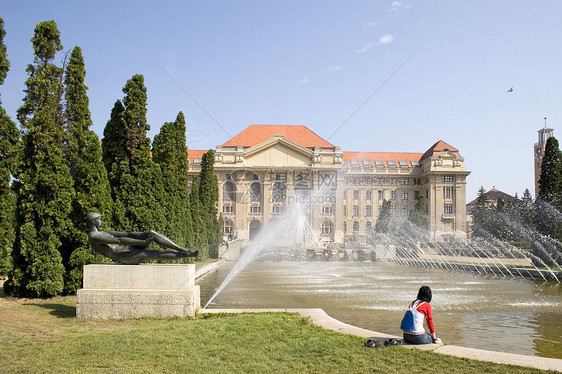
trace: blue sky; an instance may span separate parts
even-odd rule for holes
[[[101,138],[115,100],[123,98],[122,87],[133,74],[143,74],[148,91],[148,117],[151,139],[165,121],[173,121],[181,109],[188,121],[188,147],[192,149],[212,149],[251,124],[302,124],[346,151],[423,152],[440,139],[459,149],[468,170],[467,202],[475,198],[479,187],[497,188],[509,194],[522,193],[526,187],[534,194],[533,169],[533,146],[537,139],[537,130],[545,126],[544,116],[557,137],[562,138],[562,1],[311,1],[161,1],[157,2],[119,1],[3,1],[0,15],[4,20],[11,69],[0,91],[3,106],[13,119],[24,95],[25,68],[34,59],[30,41],[36,23],[54,18],[58,25],[65,51],[80,44],[85,58],[93,128]]]

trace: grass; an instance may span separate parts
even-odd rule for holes
[[[0,298],[0,373],[183,373],[367,373],[523,373],[541,373],[539,370],[468,360],[399,346],[374,349],[363,348],[363,339],[322,329],[297,314],[281,313],[243,314],[232,315],[214,314],[193,318],[118,320],[79,320],[75,318],[76,297],[59,297],[42,300]]]

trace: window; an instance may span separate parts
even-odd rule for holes
[[[367,184],[372,184],[373,182],[373,178],[367,177],[369,178],[364,178],[364,183]]]
[[[343,229],[344,233],[347,233],[347,223],[345,222],[343,222]]]
[[[384,198],[384,190],[378,190],[378,198],[379,200],[383,200]]]
[[[402,206],[402,216],[408,216],[408,206]]]
[[[346,205],[344,205],[343,208],[343,216],[347,216],[347,212]]]
[[[401,185],[408,185],[410,181],[409,180],[408,178],[401,178]]]
[[[408,166],[408,162],[406,161],[399,161],[399,165],[402,167],[406,167]]]
[[[396,190],[391,190],[390,193],[390,199],[392,200],[396,200]]]
[[[360,184],[361,181],[360,178],[355,177],[353,178],[352,179],[352,184]]]
[[[231,205],[224,205],[223,208],[223,213],[226,214],[233,214],[234,212],[234,207]]]
[[[223,226],[223,230],[224,234],[231,234],[233,231],[233,225],[232,221],[228,220],[225,220]]]
[[[225,182],[223,186],[223,202],[234,202],[235,200],[235,185],[231,182]]]
[[[350,163],[352,165],[358,165],[360,164],[359,161],[360,160],[351,160]]]
[[[273,191],[272,202],[276,203],[280,203],[285,202],[286,198],[285,187],[283,183],[277,182],[273,184]]]
[[[253,175],[253,180],[259,180],[259,176],[256,174]]]
[[[420,191],[416,191],[415,190],[414,195],[415,200],[418,200],[419,199],[421,194],[420,195]]]
[[[253,214],[260,214],[261,212],[261,207],[259,206],[251,206],[250,209],[250,213]]]
[[[371,217],[372,215],[372,206],[370,205],[366,205],[365,208],[365,216],[367,217]]]
[[[388,160],[387,163],[388,166],[392,167],[396,167],[396,161],[392,160]]]
[[[280,206],[273,206],[273,207],[272,211],[274,215],[280,215],[282,212],[282,207]]]
[[[389,184],[395,185],[396,183],[397,185],[397,178],[389,178]]]
[[[250,185],[250,198],[251,202],[261,202],[261,187],[260,183],[256,182],[255,182]]]
[[[402,193],[402,200],[408,200],[408,192],[407,190],[403,190]]]
[[[380,177],[379,177],[377,179],[376,177],[377,183],[378,184],[385,184],[385,179]]]
[[[453,193],[453,191],[452,187],[444,187],[443,191],[444,195],[443,194],[444,198],[451,198]]]
[[[419,164],[420,166],[419,161],[411,161],[411,165],[414,166],[419,166]]]
[[[353,231],[354,233],[359,231],[359,222],[355,221],[353,223]]]
[[[444,175],[443,178],[443,182],[454,182],[454,176],[452,175]]]
[[[384,167],[384,162],[381,160],[375,160],[375,166],[380,167]]]
[[[451,204],[444,204],[444,214],[453,214],[453,205]]]
[[[390,208],[390,213],[393,217],[395,215],[396,211],[396,207],[393,205],[391,205]]]
[[[372,229],[372,224],[369,220],[368,222],[367,220],[365,228],[366,233],[370,233],[370,232]]]
[[[359,198],[359,190],[353,190],[353,198],[354,200],[358,200]]]
[[[330,221],[327,220],[322,223],[322,228],[321,228],[323,236],[324,235],[331,235],[333,232],[333,223]]]
[[[373,165],[372,164],[371,160],[363,160],[363,165],[369,166]]]
[[[322,212],[323,214],[332,215],[334,213],[333,206],[329,205],[327,205],[322,207]]]
[[[366,190],[366,200],[371,200],[372,198],[372,191],[370,190]]]
[[[355,217],[359,215],[359,206],[357,205],[353,205],[353,216]]]

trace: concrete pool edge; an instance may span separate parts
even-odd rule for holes
[[[404,345],[404,347],[429,350],[437,353],[459,357],[502,364],[514,365],[534,368],[544,370],[553,370],[562,372],[562,359],[549,358],[477,349],[451,345],[431,344],[426,345]],[[365,338],[374,337],[383,339],[392,338],[402,338],[399,337],[357,327],[340,321],[328,315],[323,309],[317,308],[278,308],[270,309],[265,308],[261,309],[201,309],[196,314],[228,313],[226,314],[247,313],[280,312],[298,313],[305,317],[309,317],[313,323],[326,329]]]

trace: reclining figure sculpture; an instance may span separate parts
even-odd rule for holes
[[[99,231],[101,224],[101,214],[97,213],[87,213],[88,235],[90,245],[94,251],[122,264],[137,264],[152,260],[171,260],[180,259],[186,257],[196,257],[199,253],[186,248],[181,247],[165,236],[153,230],[142,232]],[[162,247],[175,250],[169,251],[150,250],[146,248],[153,242]]]

